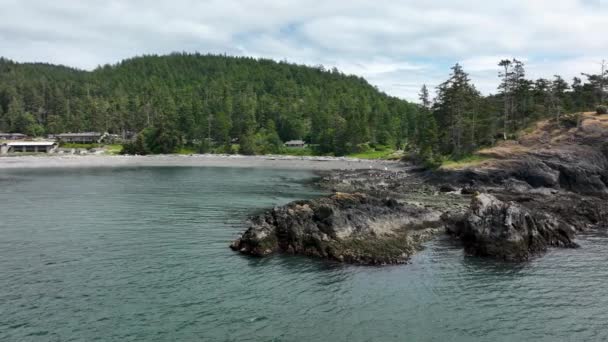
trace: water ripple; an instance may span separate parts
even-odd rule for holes
[[[8,172],[0,174],[0,313],[0,341],[134,341],[199,340],[222,341],[392,341],[415,340],[446,341],[506,341],[607,340],[608,302],[607,234],[598,233],[580,237],[581,249],[552,250],[544,257],[517,265],[465,257],[459,246],[444,238],[430,243],[409,265],[383,268],[353,267],[293,256],[276,256],[260,260],[232,253],[226,246],[244,227],[247,215],[293,199],[319,195],[302,180],[313,176],[306,172],[241,169],[167,168]]]

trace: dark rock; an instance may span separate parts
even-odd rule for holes
[[[450,184],[444,184],[440,186],[439,189],[440,192],[453,192],[457,191],[457,188],[454,186]]]
[[[504,188],[506,191],[516,193],[524,193],[529,191],[533,188],[532,187],[529,183],[519,180],[511,178],[510,178],[505,181]]]
[[[441,219],[444,225],[446,232],[450,235],[456,237],[460,236],[464,230],[464,224],[466,216],[466,212],[460,211],[447,211],[441,215]]]
[[[480,192],[483,190],[479,187],[475,186],[471,186],[467,185],[468,186],[464,186],[461,190],[461,194],[466,195],[472,195]]]
[[[403,170],[350,170],[334,171],[323,174],[318,184],[323,188],[343,192],[334,196],[308,201],[297,201],[253,218],[250,228],[231,245],[233,249],[249,255],[262,256],[278,252],[306,255],[353,263],[374,265],[406,262],[422,243],[431,238],[442,228],[450,235],[461,240],[469,254],[513,261],[526,260],[550,247],[575,247],[574,238],[576,233],[607,226],[608,220],[608,124],[586,118],[575,128],[567,129],[545,122],[542,130],[521,138],[517,143],[500,146],[490,155],[492,159],[460,170],[434,170],[404,166]]]
[[[516,202],[504,202],[489,194],[479,194],[473,198],[469,211],[461,217],[452,217],[448,225],[451,233],[460,237],[468,253],[480,256],[487,256],[509,261],[521,261],[526,260],[531,256],[545,251],[549,246],[562,247],[577,247],[573,240],[576,231],[573,226],[558,218],[541,211],[533,211]]]
[[[559,185],[559,171],[551,168],[537,158],[525,158],[513,164],[513,175],[516,179],[523,180],[531,186],[536,188],[539,187],[554,187]]]
[[[421,244],[440,232],[441,223],[438,212],[401,203],[393,199],[383,199],[359,193],[351,194],[339,193],[332,196],[313,200],[293,202],[285,206],[275,208],[259,216],[253,218],[250,228],[238,239],[232,243],[231,248],[242,253],[257,256],[263,256],[278,252],[304,255],[325,258],[343,262],[371,265],[405,263],[413,253],[421,248]]]

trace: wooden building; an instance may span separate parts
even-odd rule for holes
[[[27,138],[27,135],[19,133],[0,133],[0,140],[23,140]]]
[[[285,144],[286,147],[293,148],[304,148],[306,147],[306,143],[302,140],[290,140],[292,141],[287,141]]]
[[[84,132],[82,133],[64,133],[55,135],[55,138],[64,143],[92,144],[96,143],[100,143],[104,135],[104,134],[97,132]]]
[[[0,144],[0,154],[17,153],[49,153],[54,151],[57,147],[57,143],[53,141],[11,141]]]

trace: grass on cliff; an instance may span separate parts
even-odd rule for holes
[[[103,146],[103,144],[91,143],[60,143],[60,147],[63,148],[85,149],[99,148],[99,147]]]
[[[182,147],[175,153],[182,155],[187,155],[194,154],[198,153],[197,149],[190,147]]]
[[[366,159],[400,159],[402,156],[402,152],[386,146],[379,145],[373,146],[369,146],[368,144],[364,144],[360,146],[362,151],[355,153],[350,154],[346,156],[351,158]]]
[[[451,169],[449,170],[471,167],[479,165],[490,158],[478,155],[469,155],[456,159],[450,158],[443,160],[439,168],[444,169]]]
[[[392,150],[379,151],[373,150],[347,155],[351,158],[366,159],[387,159],[395,152]]]
[[[285,147],[276,154],[280,155],[295,156],[313,156],[317,155],[314,150],[310,147],[300,148],[291,148]]]
[[[383,147],[378,147],[376,148],[368,148],[363,151],[346,155],[346,157],[362,159],[390,159],[395,157],[396,152],[394,149]],[[310,147],[304,148],[283,148],[278,154],[282,155],[297,156],[321,156],[314,149]]]
[[[378,160],[382,159],[389,160],[398,160],[403,156],[403,152],[389,147],[381,146],[371,147],[367,146],[359,152],[346,155],[346,157],[352,158],[363,159]],[[334,154],[321,154],[316,151],[313,146],[308,146],[304,148],[294,148],[282,147],[279,151],[271,153],[258,153],[258,155],[278,155],[302,157],[309,156],[334,156]],[[240,147],[238,144],[234,144],[227,148],[224,146],[210,149],[207,153],[216,154],[238,154],[240,151]],[[182,155],[187,155],[201,153],[198,148],[191,146],[183,146],[174,153]],[[110,145],[114,151],[114,146],[116,146],[116,153],[108,152],[111,154],[118,154],[122,149],[122,145]],[[98,146],[86,145],[87,148],[97,147]],[[83,148],[86,146],[76,146],[79,148]]]
[[[431,167],[448,170],[455,170],[492,164],[491,160],[503,160],[525,155],[539,148],[546,148],[549,144],[556,145],[569,143],[577,140],[576,135],[597,134],[608,127],[608,115],[598,115],[594,112],[565,113],[557,120],[553,118],[548,118],[533,122],[519,131],[512,134],[507,141],[500,139],[493,145],[482,148],[471,154],[459,158],[447,157],[441,158]]]
[[[89,150],[95,148],[101,148],[105,149],[105,154],[116,155],[120,153],[124,147],[120,144],[95,144],[97,143],[92,144],[70,143],[61,143],[60,146],[61,148],[74,149],[84,149]]]
[[[117,155],[121,153],[123,148],[124,147],[120,144],[111,144],[105,146],[106,150],[106,153],[112,155]]]

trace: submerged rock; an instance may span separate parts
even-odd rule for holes
[[[270,210],[263,214],[252,218],[250,228],[238,239],[232,243],[231,248],[242,253],[257,256],[264,256],[277,252],[306,255],[350,263],[374,265],[405,263],[411,255],[421,248],[421,244],[440,232],[441,222],[439,213],[431,210],[401,203],[392,198],[381,198],[359,193],[350,194],[338,193],[332,196],[312,200],[298,201]]]

